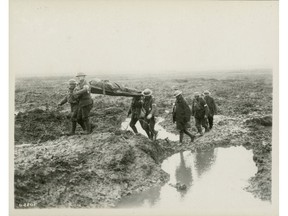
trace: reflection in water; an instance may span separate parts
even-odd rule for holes
[[[160,198],[160,194],[161,186],[155,186],[157,187],[153,187],[146,191],[141,192],[136,194],[133,194],[129,196],[124,197],[118,204],[118,207],[124,208],[135,207],[135,206],[142,207],[150,207],[155,205],[159,199]],[[138,195],[141,194],[140,196]]]
[[[208,151],[196,152],[191,152],[187,151],[175,154],[163,161],[161,168],[170,175],[170,181],[163,186],[159,186],[143,192],[122,198],[116,208],[133,208],[138,207],[143,208],[147,207],[154,208],[161,208],[186,209],[190,211],[210,211],[214,213],[224,209],[232,212],[238,209],[249,212],[254,211],[268,212],[272,210],[271,204],[256,198],[249,192],[242,189],[248,185],[248,179],[254,175],[258,170],[253,161],[253,155],[252,150],[247,150],[243,147],[220,148],[212,149]],[[169,184],[175,185],[178,182],[187,185],[187,191],[178,190]]]
[[[197,150],[195,153],[195,165],[194,165],[197,171],[198,177],[200,178],[202,174],[210,169],[212,165],[215,161],[216,159],[217,149],[216,150],[213,148],[205,151]],[[215,154],[214,152],[215,150]]]
[[[180,190],[181,197],[183,198],[189,189],[192,184],[192,171],[191,167],[186,165],[185,162],[183,152],[180,152],[180,162],[179,166],[177,166],[175,173],[176,181],[182,183],[180,184],[184,184],[188,187],[187,188],[186,190]]]

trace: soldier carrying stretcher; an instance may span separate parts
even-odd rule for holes
[[[84,131],[86,130],[83,120],[84,119],[79,118],[78,114],[79,108],[79,101],[78,97],[74,96],[73,93],[75,91],[76,85],[76,80],[72,79],[71,78],[68,82],[69,86],[68,94],[58,103],[58,107],[62,106],[63,105],[68,102],[69,104],[70,102],[71,112],[71,129],[68,135],[74,135],[76,130],[77,122],[79,123]]]

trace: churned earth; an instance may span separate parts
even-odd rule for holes
[[[158,108],[158,116],[166,119],[160,123],[167,131],[178,134],[172,122],[171,106],[174,101],[173,94],[173,88],[182,89],[184,96],[190,104],[193,92],[208,89],[212,92],[219,110],[215,118],[215,127],[203,136],[198,138],[191,145],[187,137],[183,145],[166,139],[151,141],[142,135],[135,135],[131,132],[126,130],[120,130],[121,124],[126,118],[131,98],[93,95],[94,105],[91,114],[91,121],[96,125],[91,135],[81,135],[81,127],[77,125],[77,135],[69,136],[64,135],[70,129],[69,112],[69,105],[65,105],[60,109],[55,106],[65,94],[69,77],[41,79],[37,78],[21,79],[16,81],[15,94],[14,168],[15,208],[26,208],[29,202],[31,207],[45,208],[50,207],[113,207],[120,198],[136,192],[142,191],[156,185],[161,185],[169,180],[169,175],[161,169],[161,162],[166,158],[179,151],[192,150],[203,150],[219,146],[228,146],[240,145],[253,150],[255,164],[259,170],[249,181],[249,185],[246,189],[262,200],[271,200],[272,130],[272,87],[271,74],[261,73],[257,76],[243,75],[226,76],[216,79],[208,76],[204,78],[195,77],[171,78],[164,79],[156,78],[150,81],[144,78],[121,78],[112,80],[138,89],[153,88]],[[195,132],[195,127],[190,128]]]

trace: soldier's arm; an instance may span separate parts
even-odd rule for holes
[[[200,103],[201,105],[202,103],[202,107],[203,106],[205,111],[205,115],[208,116],[209,110],[208,111],[208,106],[205,100],[203,98]]]
[[[67,96],[66,96],[57,104],[60,106],[61,106],[68,102]]]
[[[73,91],[73,96],[79,96],[83,94],[88,92],[89,94],[90,90],[90,86],[88,85],[84,85],[82,89],[78,90],[77,89],[74,93]]]
[[[184,108],[183,106],[185,114],[185,116],[186,120],[189,121],[191,115],[191,111],[189,106],[185,100],[183,103]]]
[[[191,111],[191,115],[194,116],[194,111],[195,113],[194,108],[194,100],[192,100]]]
[[[173,104],[172,113],[172,120],[174,124],[176,120],[176,106],[177,105]]]
[[[127,117],[128,116],[132,113],[132,104],[134,103],[132,103],[128,111]]]
[[[153,99],[152,97],[152,108],[150,112],[151,115],[154,116],[157,108],[155,101],[154,97]]]

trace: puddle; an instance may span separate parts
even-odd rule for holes
[[[171,133],[167,132],[161,125],[158,124],[160,123],[165,120],[163,119],[165,118],[158,117],[156,119],[155,130],[159,131],[158,132],[157,139],[165,139],[167,138],[172,141],[179,141],[179,135],[178,135]],[[121,128],[123,130],[129,130],[133,132],[133,131],[129,125],[131,118],[126,118],[126,119],[123,123],[122,121]],[[135,125],[139,133],[147,137],[147,135],[146,133],[142,128],[139,121]]]
[[[162,162],[162,169],[170,175],[170,181],[164,185],[155,187],[143,192],[122,198],[116,207],[123,208],[187,208],[204,212],[202,209],[216,211],[230,209],[230,210],[241,209],[249,211],[257,209],[265,210],[271,210],[271,203],[268,201],[262,201],[243,189],[248,185],[248,179],[253,176],[258,171],[252,158],[253,154],[251,150],[247,150],[241,146],[237,147],[223,148],[220,147],[206,151],[191,152],[187,151],[175,154]],[[187,185],[187,189],[183,191],[179,191],[174,187],[169,185],[177,182]]]

